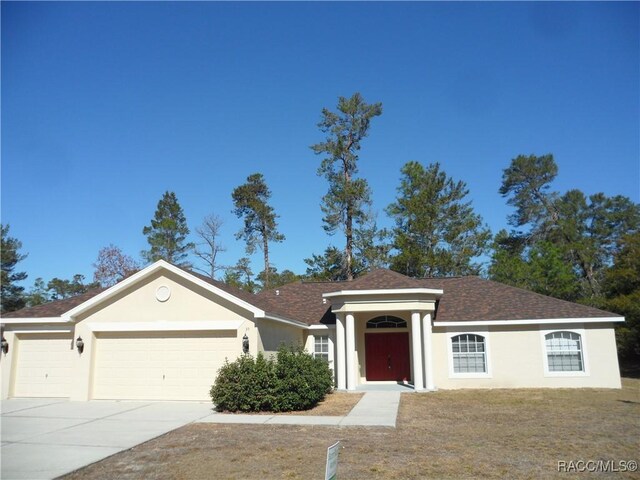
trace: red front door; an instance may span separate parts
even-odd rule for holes
[[[365,333],[365,340],[366,370],[366,379],[372,381],[395,381],[410,380],[409,337],[408,332],[394,332],[390,333]]]

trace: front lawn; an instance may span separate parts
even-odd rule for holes
[[[338,440],[342,440],[338,477],[344,479],[503,478],[579,478],[586,474],[557,473],[558,461],[640,460],[640,380],[623,379],[623,390],[545,389],[442,391],[429,394],[402,394],[397,428],[334,427],[192,424],[68,475],[65,479],[249,479],[323,479],[327,447]],[[610,478],[640,478],[640,473],[610,473]],[[586,473],[589,479],[603,475]]]

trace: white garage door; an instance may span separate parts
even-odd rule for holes
[[[148,332],[127,334],[119,333],[107,333],[97,334],[94,376],[93,398],[98,399],[184,400],[210,400],[209,391],[219,369],[227,357],[231,361],[237,357],[241,350],[235,331],[226,332],[194,332],[178,333],[164,332],[152,335]]]
[[[70,333],[61,334],[18,334],[17,364],[16,362],[14,389],[13,395],[17,397],[66,397],[70,395],[72,358],[73,352],[72,337]]]

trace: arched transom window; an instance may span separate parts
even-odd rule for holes
[[[545,335],[545,344],[548,363],[549,372],[584,371],[583,350],[581,337],[578,333],[567,331],[557,331]]]
[[[383,328],[407,328],[407,322],[400,318],[392,316],[388,316],[380,316],[370,320],[367,322],[366,327],[368,329]]]
[[[454,373],[487,373],[486,348],[485,337],[475,334],[462,334],[451,337],[452,346],[453,366]]]

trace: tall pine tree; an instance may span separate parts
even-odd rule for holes
[[[401,168],[402,175],[396,201],[387,207],[387,212],[395,221],[393,232],[393,246],[397,253],[391,257],[391,268],[406,275],[416,277],[478,274],[481,266],[472,260],[484,252],[491,237],[489,229],[484,225],[480,216],[474,212],[470,201],[465,200],[469,192],[465,183],[461,181],[456,182],[442,171],[438,162],[426,168],[418,162],[409,162]]]
[[[18,252],[22,247],[22,243],[15,238],[9,236],[9,224],[5,225],[0,225],[1,235],[0,256],[1,254],[0,305],[0,310],[2,314],[20,309],[25,306],[24,287],[17,285],[17,283],[27,278],[26,272],[15,272],[16,265],[27,256]]]
[[[551,184],[557,175],[558,169],[552,154],[541,156],[521,155],[513,159],[509,167],[504,170],[500,192],[516,210],[508,219],[514,230],[508,235],[502,234],[498,239],[490,270],[491,277],[502,280],[523,275],[516,272],[510,272],[511,268],[521,269],[523,264],[531,268],[536,257],[531,255],[531,250],[553,251],[557,261],[564,261],[575,273],[575,288],[568,288],[565,282],[543,293],[566,299],[587,298],[593,300],[601,296],[603,278],[624,235],[638,232],[640,228],[640,206],[624,196],[608,197],[601,193],[587,196],[579,190],[570,190],[563,194],[551,190]],[[517,251],[504,248],[504,245],[521,245]]]
[[[147,262],[151,263],[161,259],[178,266],[187,267],[191,266],[187,259],[189,252],[194,248],[194,244],[186,241],[189,231],[184,213],[174,192],[166,191],[159,202],[150,226],[145,226],[143,232],[150,246],[149,250],[142,252],[142,256]]]
[[[345,269],[345,277],[348,281],[354,278],[354,265],[353,257],[355,229],[369,220],[368,208],[371,204],[371,195],[368,183],[365,179],[354,177],[358,172],[358,158],[362,140],[368,135],[371,119],[382,114],[382,103],[367,104],[359,93],[355,93],[351,98],[340,97],[337,105],[338,113],[331,112],[326,108],[322,110],[322,118],[318,125],[321,131],[327,135],[325,141],[311,146],[315,154],[324,156],[317,174],[325,177],[329,184],[329,190],[322,200],[321,208],[324,215],[323,219],[325,231],[332,235],[339,229],[343,230],[346,242],[344,251]]]
[[[268,203],[271,193],[262,174],[255,173],[248,176],[246,183],[235,188],[232,193],[232,197],[235,208],[233,212],[240,218],[244,218],[244,228],[236,234],[236,238],[245,240],[247,254],[252,255],[255,251],[256,247],[260,247],[263,253],[264,259],[263,281],[265,288],[269,288],[269,280],[271,269],[269,258],[269,242],[281,242],[285,239],[284,235],[278,232],[275,211]]]

